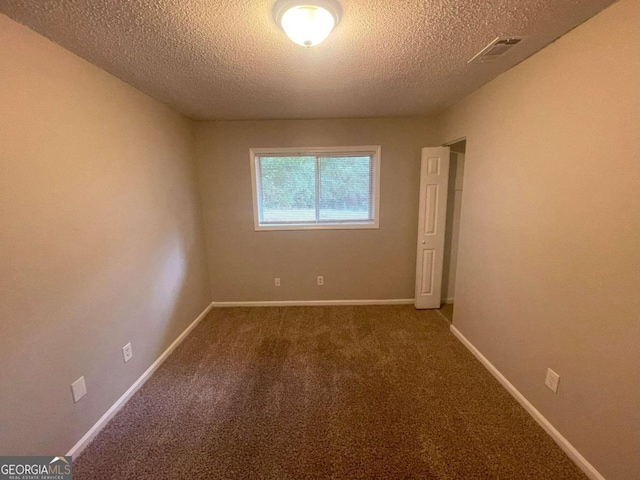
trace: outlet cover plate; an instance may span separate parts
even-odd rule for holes
[[[76,403],[87,394],[87,390],[84,376],[81,376],[79,379],[72,383],[71,387],[74,401]]]
[[[129,361],[132,357],[133,355],[131,343],[127,343],[122,349],[123,353],[123,358],[125,363]]]
[[[555,372],[549,368],[547,371],[547,373],[545,381],[545,385],[551,390],[555,393],[557,393],[560,376]]]

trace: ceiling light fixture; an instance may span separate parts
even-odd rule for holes
[[[337,0],[276,0],[273,9],[273,16],[275,21],[285,32],[290,39],[299,45],[310,47],[318,44],[325,40],[329,34],[340,21],[342,12],[341,6]]]

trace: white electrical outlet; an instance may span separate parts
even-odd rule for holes
[[[545,385],[551,390],[555,393],[557,393],[560,376],[555,372],[549,368],[547,371],[547,373],[545,381]]]
[[[129,361],[132,357],[133,356],[132,347],[131,343],[127,343],[122,349],[123,353],[123,358],[125,363]]]
[[[76,403],[87,394],[87,390],[84,376],[81,376],[80,378],[71,384],[72,391],[74,403]]]
[[[317,276],[317,285],[321,286],[324,285],[324,277],[322,276]]]
[[[274,280],[275,285],[276,287],[280,287],[281,285],[281,279],[277,277]]]

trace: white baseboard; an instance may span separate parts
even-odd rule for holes
[[[292,301],[251,301],[229,302],[213,302],[213,307],[269,307],[292,306],[337,306],[360,305],[409,305],[414,303],[414,299],[386,299],[382,300],[320,300],[306,301],[302,300]]]
[[[65,456],[78,456],[84,449],[106,425],[109,421],[124,405],[127,401],[144,384],[175,349],[189,334],[209,312],[214,306],[212,301],[205,309],[174,341],[156,360],[106,412],[71,449]]]
[[[451,331],[489,371],[502,385],[525,409],[533,418],[552,438],[589,478],[593,480],[606,480],[579,452],[510,382],[490,362],[454,325],[450,326]]]

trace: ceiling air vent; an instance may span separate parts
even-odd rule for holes
[[[482,63],[495,61],[503,56],[507,52],[522,41],[522,37],[498,37],[472,58],[467,63]]]

